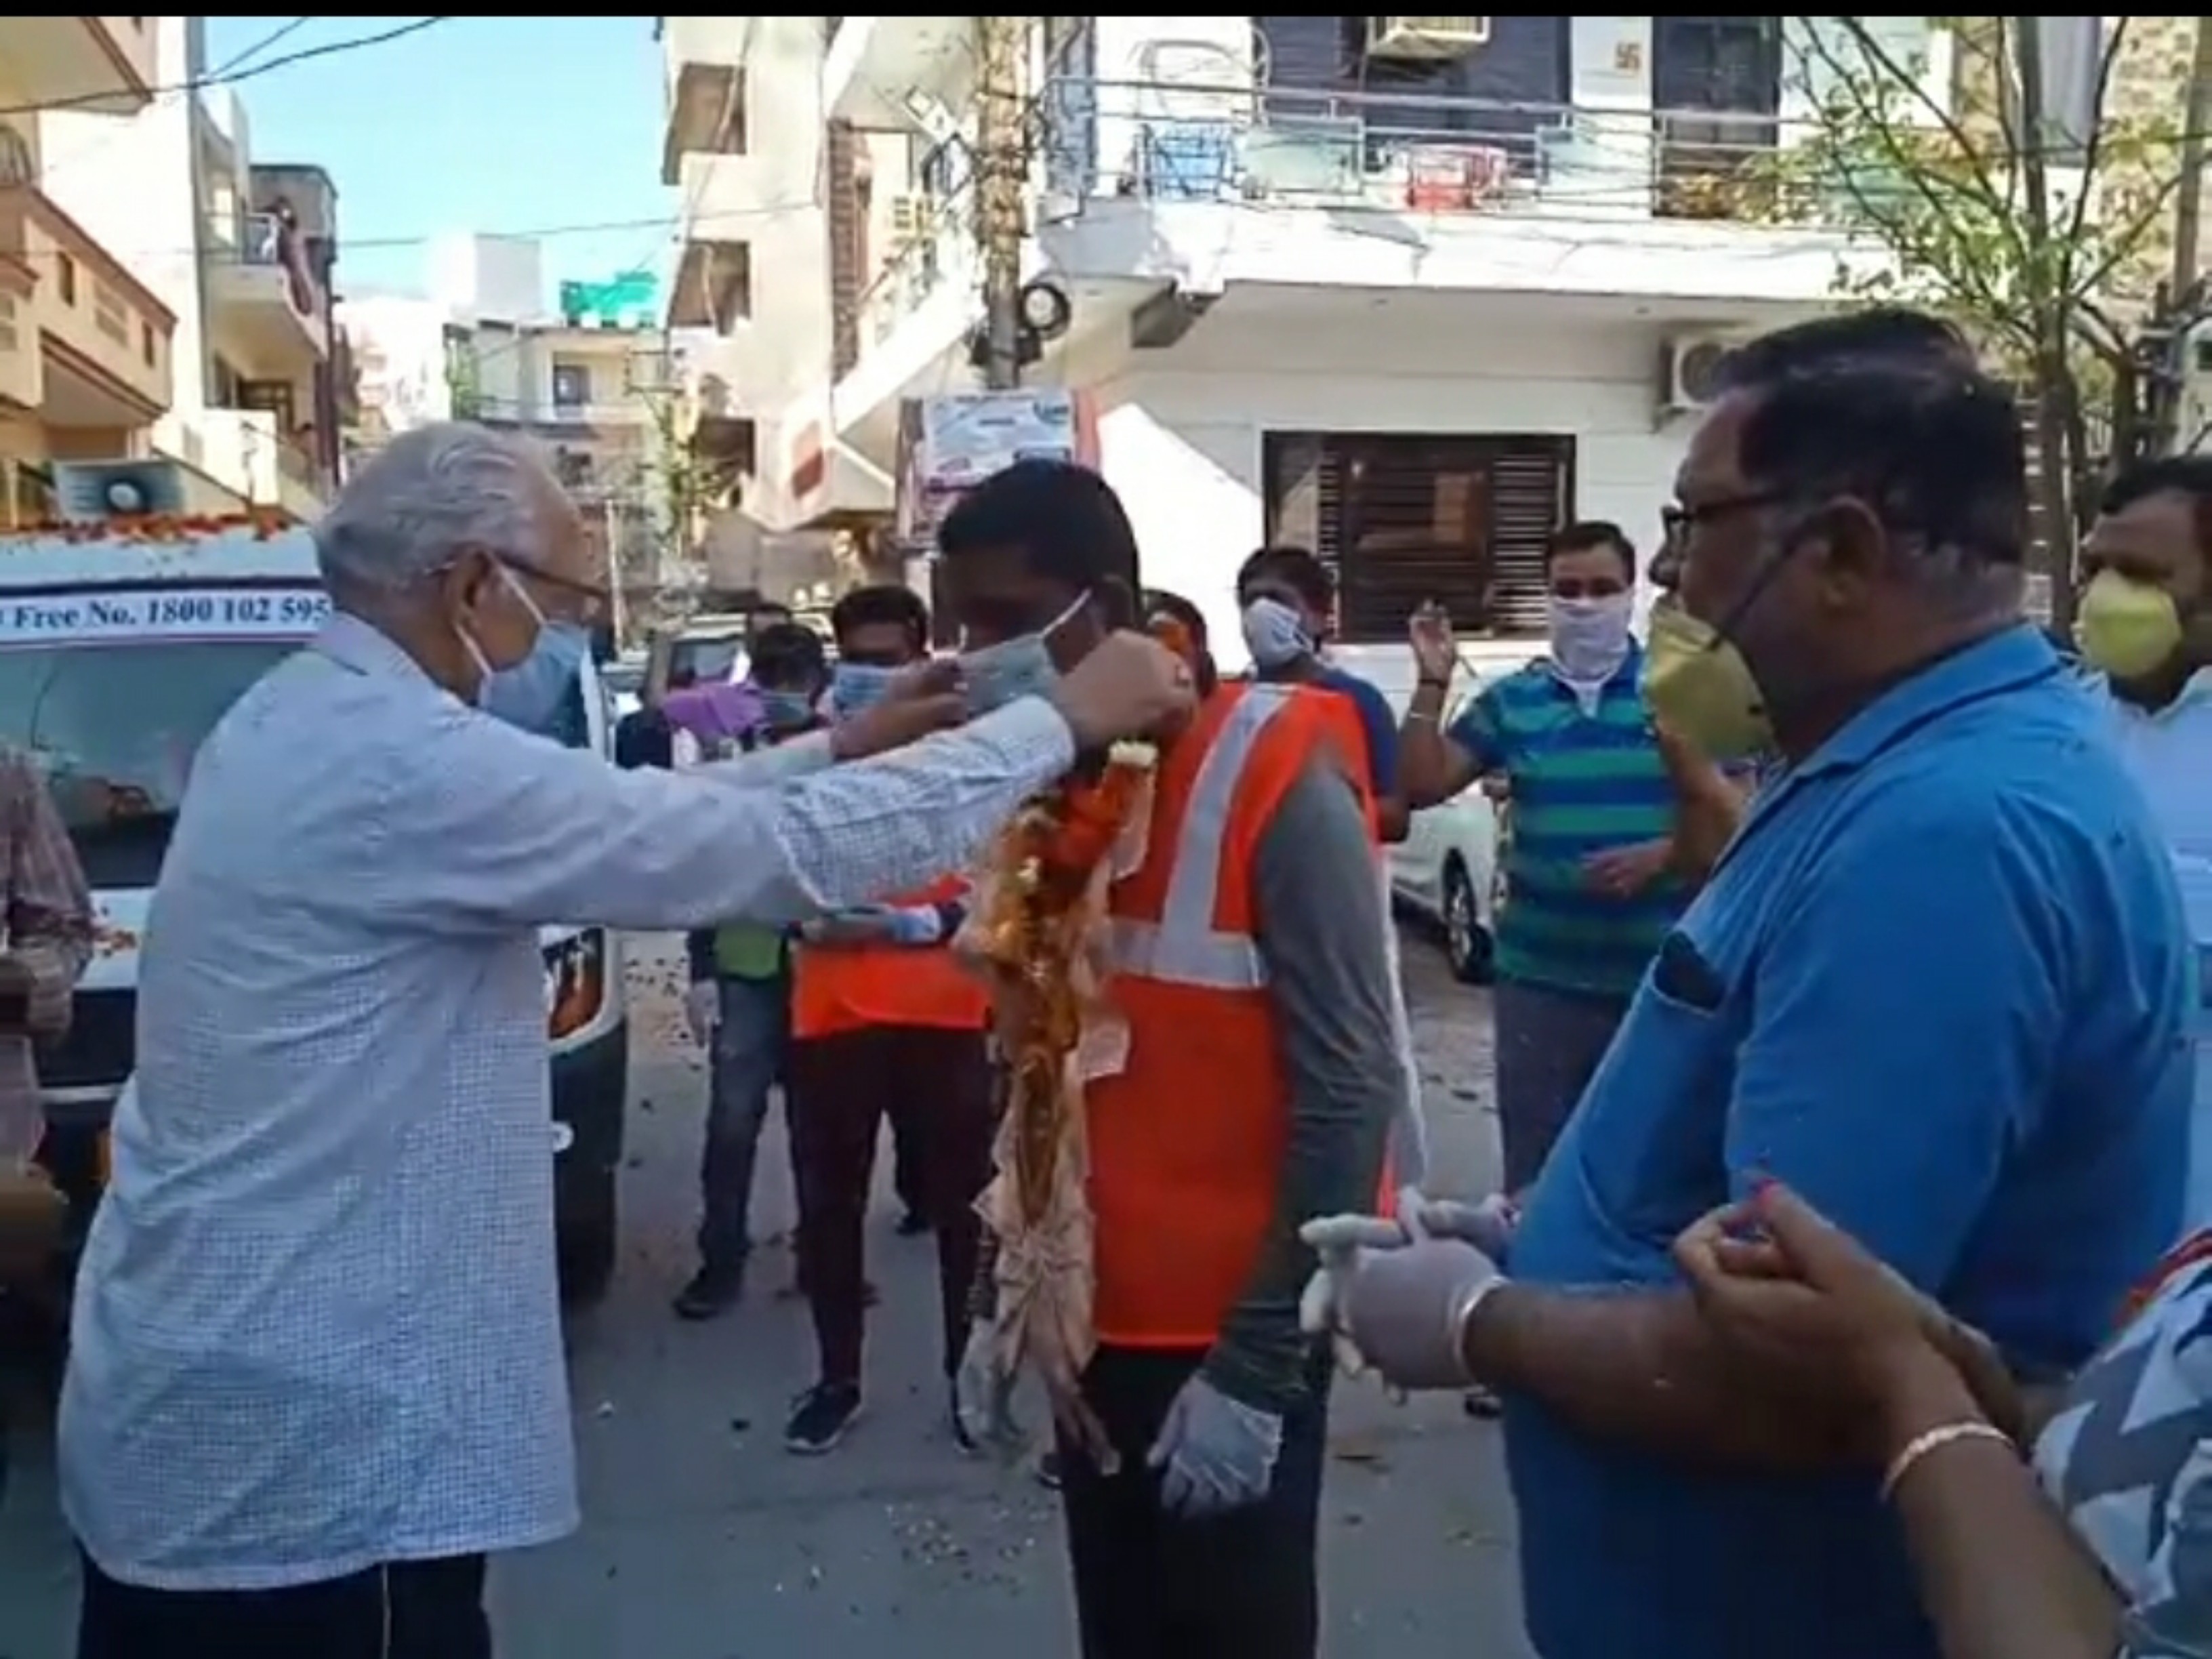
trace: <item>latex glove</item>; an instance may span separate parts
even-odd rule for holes
[[[989,1322],[979,1322],[972,1326],[954,1381],[955,1423],[964,1446],[972,1449],[988,1449],[1010,1457],[1020,1452],[1024,1439],[1011,1406],[1017,1377],[1001,1359],[1001,1347]]]
[[[1457,1239],[1473,1245],[1501,1269],[1506,1268],[1513,1237],[1520,1222],[1520,1207],[1507,1194],[1493,1194],[1474,1203],[1414,1197],[1410,1204],[1401,1197],[1399,1214],[1407,1218],[1408,1232],[1430,1238]]]
[[[1408,1389],[1462,1389],[1474,1382],[1463,1358],[1462,1335],[1477,1304],[1504,1282],[1497,1266],[1465,1240],[1409,1235],[1398,1223],[1361,1215],[1318,1218],[1303,1227],[1301,1236],[1323,1263],[1301,1304],[1302,1320],[1346,1336],[1362,1358],[1393,1386]]]
[[[712,980],[693,982],[687,989],[684,1000],[684,1016],[692,1041],[702,1048],[708,1048],[720,1018],[719,988]]]
[[[1255,1503],[1267,1497],[1281,1449],[1284,1429],[1280,1416],[1235,1400],[1220,1391],[1201,1371],[1187,1381],[1174,1400],[1146,1459],[1150,1468],[1161,1472],[1161,1504],[1170,1511],[1188,1517],[1213,1516]]]

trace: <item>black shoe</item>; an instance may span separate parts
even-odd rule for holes
[[[980,1449],[977,1441],[968,1431],[963,1421],[959,1407],[958,1385],[956,1378],[948,1381],[949,1418],[952,1436],[957,1446],[963,1452],[972,1454]]]
[[[919,1211],[908,1209],[902,1216],[896,1225],[896,1231],[901,1237],[915,1237],[926,1235],[934,1231],[928,1218]]]
[[[1491,1389],[1478,1385],[1467,1390],[1462,1398],[1463,1409],[1468,1416],[1483,1419],[1495,1419],[1502,1415],[1503,1407],[1498,1396]]]
[[[679,1317],[695,1322],[714,1318],[735,1304],[743,1295],[744,1271],[742,1264],[733,1267],[702,1267],[674,1299],[674,1310]]]
[[[1046,1450],[1039,1458],[1035,1467],[1035,1477],[1040,1486],[1055,1492],[1061,1489],[1062,1480],[1060,1455],[1057,1449]]]
[[[823,1382],[799,1396],[785,1431],[785,1445],[789,1451],[801,1455],[818,1455],[834,1449],[859,1415],[862,1396],[856,1384]]]

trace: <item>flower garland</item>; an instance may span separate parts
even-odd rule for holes
[[[994,1318],[1001,1364],[1010,1374],[1026,1359],[1037,1368],[1056,1416],[1084,1441],[1102,1467],[1113,1467],[1113,1449],[1080,1396],[1079,1379],[1096,1345],[1091,1322],[1093,1273],[1083,1094],[1087,1080],[1120,1068],[1127,1032],[1107,1000],[1103,932],[1107,885],[1140,863],[1158,753],[1149,744],[1115,744],[1096,779],[1067,781],[1028,804],[1002,831],[977,884],[977,902],[959,945],[981,968],[994,991],[993,1032],[1006,1074],[1005,1103],[995,1146],[996,1176],[980,1206],[997,1246]]]

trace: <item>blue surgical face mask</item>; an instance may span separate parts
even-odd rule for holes
[[[776,732],[787,732],[811,723],[815,714],[813,697],[807,692],[796,690],[763,689],[761,695],[764,719],[769,728]]]
[[[847,719],[881,702],[901,670],[877,664],[841,661],[834,669],[830,689],[830,702],[833,716],[839,720]]]
[[[1091,596],[1087,589],[1042,629],[975,650],[963,652],[958,659],[963,695],[970,716],[984,714],[1027,696],[1046,694],[1055,685],[1060,675],[1048,647],[1051,636],[1083,609]]]
[[[580,665],[591,650],[590,631],[579,622],[549,619],[526,588],[501,564],[499,574],[539,625],[531,649],[521,661],[506,669],[492,669],[472,639],[463,637],[480,671],[477,701],[480,708],[523,730],[542,736],[556,735],[572,688],[576,685]]]

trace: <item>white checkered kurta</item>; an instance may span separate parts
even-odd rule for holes
[[[116,1109],[112,1188],[93,1225],[79,1285],[59,1438],[64,1507],[86,1549],[112,1577],[156,1589],[251,1589],[319,1582],[386,1561],[527,1547],[570,1530],[578,1512],[552,1250],[552,1155],[539,923],[674,929],[736,918],[774,924],[911,888],[967,860],[1019,802],[1069,766],[1072,739],[1056,712],[1033,699],[880,762],[822,769],[827,742],[793,744],[688,774],[616,769],[484,718],[435,688],[385,637],[345,617],[242,697],[204,745],[149,915],[141,971],[137,1073]]]

